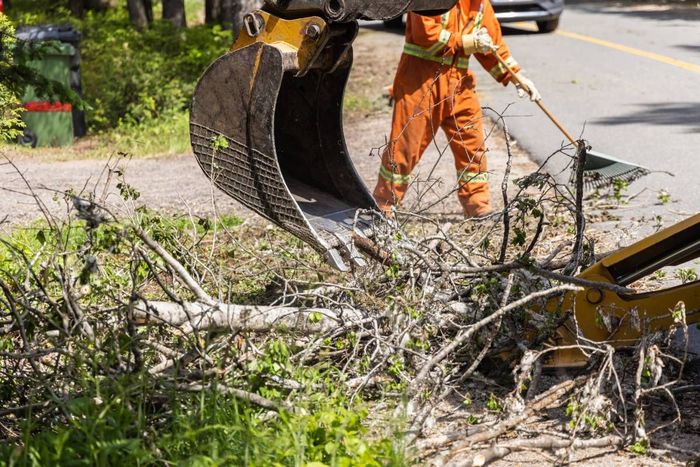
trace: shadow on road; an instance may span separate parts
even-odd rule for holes
[[[680,44],[681,45],[677,45],[674,47],[678,48],[692,52],[700,53],[700,45]]]
[[[595,14],[621,15],[634,17],[656,21],[665,20],[700,21],[700,9],[697,5],[693,4],[677,2],[663,3],[636,1],[629,2],[607,1],[587,2],[567,2],[567,9],[573,9]]]
[[[700,102],[693,103],[683,102],[675,103],[662,103],[636,104],[640,109],[629,114],[605,118],[594,121],[594,123],[609,125],[619,125],[639,123],[654,125],[663,125],[687,127],[686,133],[700,133]]]

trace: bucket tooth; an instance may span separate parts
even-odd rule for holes
[[[341,242],[342,248],[342,252],[345,258],[354,266],[359,268],[363,268],[367,266],[367,263],[356,247],[352,237],[344,233],[336,233],[335,235],[339,242]]]
[[[344,272],[348,272],[351,270],[345,262],[343,257],[338,250],[334,248],[330,248],[324,252],[324,258],[328,264],[339,271]]]
[[[342,98],[352,62],[351,44],[357,29],[357,24],[336,25],[337,30],[318,55],[318,66],[308,66],[301,76],[295,58],[289,48],[256,42],[222,56],[210,65],[198,83],[192,102],[190,122],[191,141],[195,155],[202,169],[217,187],[257,213],[306,242],[326,257],[332,265],[342,270],[347,269],[338,251],[347,251],[345,240],[357,229],[367,236],[371,235],[371,215],[357,215],[357,210],[378,211],[377,205],[357,173],[347,151],[342,130]]]

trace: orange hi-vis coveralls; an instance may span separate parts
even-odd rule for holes
[[[391,137],[382,157],[382,162],[374,195],[381,209],[388,212],[404,198],[412,172],[440,127],[445,132],[454,156],[458,182],[458,197],[467,217],[476,217],[490,212],[490,202],[481,107],[475,91],[475,76],[469,69],[471,57],[464,52],[463,37],[482,28],[486,28],[501,56],[516,74],[520,69],[503,42],[500,27],[489,0],[459,0],[456,6],[444,15],[428,17],[409,12],[406,31],[406,41],[393,86],[393,96],[395,100]],[[491,52],[473,54],[480,64],[498,81],[506,85],[510,75]]]

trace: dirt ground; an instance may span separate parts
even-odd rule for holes
[[[388,137],[391,119],[391,109],[383,96],[385,87],[391,83],[403,41],[402,35],[386,32],[379,27],[362,28],[354,50],[356,63],[347,93],[345,121],[346,139],[350,153],[361,176],[369,187],[373,187],[379,163],[379,151]],[[252,219],[258,219],[249,211],[211,186],[190,153],[176,157],[160,158],[123,158],[119,163],[125,168],[125,180],[142,194],[135,203],[124,203],[115,189],[107,198],[110,208],[123,215],[140,206],[172,213],[185,213],[205,217],[216,211]],[[60,194],[69,189],[79,192],[103,186],[106,160],[76,160],[56,162],[42,156],[40,150],[30,157],[13,154],[10,147],[2,152],[9,157],[52,213],[59,214],[65,211],[65,203]],[[40,212],[18,173],[10,164],[0,162],[0,230],[26,224],[40,217]],[[434,169],[432,179],[441,180],[431,197],[438,199],[455,189],[456,176],[450,152],[443,150],[448,146],[441,132],[435,144],[430,147],[414,175],[423,179]],[[639,457],[630,453],[604,449],[578,452],[574,461],[579,465],[617,466],[680,464],[676,458]],[[488,138],[490,171],[492,183],[492,199],[494,206],[500,206],[500,181],[505,169],[506,157],[505,140],[497,129]],[[468,430],[465,410],[447,406],[436,418],[432,432],[437,433],[461,429]],[[680,446],[694,451],[700,443],[700,425],[692,418],[669,436]],[[504,466],[550,464],[553,460],[533,452],[512,454],[496,464]],[[512,177],[522,176],[536,170],[536,165],[515,145]],[[448,195],[446,199],[431,210],[435,213],[458,216],[461,211],[455,195]],[[534,433],[561,428],[561,419],[551,419],[528,426]],[[440,465],[444,459],[438,454],[432,461],[432,465]],[[409,205],[417,198],[414,191],[406,201]],[[493,123],[486,122],[487,131],[493,130]]]
[[[649,449],[647,455],[641,456],[615,447],[578,449],[571,452],[570,465],[600,467],[655,467],[688,465],[695,466],[700,452],[697,446],[700,441],[700,419],[696,415],[700,409],[700,403],[695,394],[690,393],[685,395],[679,395],[678,400],[683,412],[683,421],[673,429],[654,435],[656,445]],[[469,416],[476,416],[483,423],[497,423],[501,419],[486,410],[471,410],[465,407],[460,398],[454,398],[436,409],[433,414],[432,426],[424,432],[426,438],[438,437],[447,433],[463,432],[465,436],[475,434],[474,428],[467,422]],[[519,425],[516,430],[520,439],[567,433],[567,423],[569,419],[562,408],[550,410]],[[536,450],[514,452],[502,459],[489,464],[495,467],[558,465],[556,456]],[[650,404],[645,408],[648,422],[658,423],[671,420],[676,415],[670,410],[670,405],[663,401],[657,408]],[[451,445],[442,450],[432,454],[427,458],[425,464],[431,467],[438,467],[445,464],[448,460],[459,461],[460,457],[449,459]],[[489,395],[479,393],[485,387],[479,381],[466,385],[464,392],[485,400]],[[544,386],[564,380],[562,375],[543,377]],[[672,446],[685,452],[657,449],[662,444],[666,447]],[[501,442],[516,438],[511,434],[499,438]],[[469,457],[473,452],[465,456]]]

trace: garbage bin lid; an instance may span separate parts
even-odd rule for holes
[[[47,56],[55,55],[63,55],[72,56],[76,54],[76,49],[71,44],[57,41],[51,41],[47,43],[47,47],[44,49]]]
[[[45,41],[49,41],[53,40],[68,43],[78,43],[82,37],[81,33],[70,24],[65,24],[61,25],[47,25],[25,26],[17,28],[16,33],[16,37],[21,40],[34,42]]]
[[[73,45],[55,40],[49,40],[51,41],[31,42],[28,43],[29,48],[34,49],[39,51],[41,57],[62,56],[68,56],[72,57],[76,55],[76,49]]]

